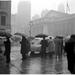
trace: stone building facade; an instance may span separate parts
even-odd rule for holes
[[[75,34],[75,14],[69,14],[63,13],[56,11],[50,10],[52,11],[50,11],[42,18],[35,20],[34,20],[30,22],[31,30],[31,36],[34,36],[38,34],[43,33],[53,36],[55,36],[60,35],[65,36],[73,34]]]
[[[0,32],[7,32],[11,33],[11,0],[1,0],[0,3]]]

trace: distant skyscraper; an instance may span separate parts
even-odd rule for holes
[[[27,29],[28,31],[27,27],[28,29],[28,24],[31,19],[31,3],[28,1],[23,1],[19,2],[17,15],[16,16],[16,23],[18,27],[18,32],[25,32],[27,34],[28,33]]]

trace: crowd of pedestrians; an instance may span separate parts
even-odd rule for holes
[[[44,36],[42,41],[41,39],[40,45],[41,43],[41,48],[40,55],[42,56],[46,56],[46,50],[49,50],[49,55],[51,55],[55,54],[56,58],[57,60],[57,58],[61,58],[66,51],[67,56],[68,68],[68,69],[73,75],[75,72],[75,58],[74,60],[75,56],[75,35],[71,35],[71,36],[66,42],[65,40],[65,45],[63,45],[63,38],[55,37],[55,38],[50,40],[46,40]],[[22,60],[25,60],[27,58],[28,54],[31,50],[30,42],[28,41],[26,37],[22,36],[22,40],[20,41],[21,47],[21,48],[20,52],[22,56]],[[6,63],[9,64],[10,62],[10,57],[11,49],[11,45],[10,38],[8,37],[6,37],[6,41],[5,39],[4,44],[5,48],[4,55],[6,59]],[[2,52],[0,48],[0,50],[0,55]]]

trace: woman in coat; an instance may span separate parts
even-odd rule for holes
[[[20,42],[21,44],[21,49],[22,59],[25,59],[26,58],[28,53],[30,50],[30,45],[27,39],[23,36],[22,37],[22,41]]]

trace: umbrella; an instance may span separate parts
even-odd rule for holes
[[[36,37],[28,37],[27,39],[30,41],[34,39]]]
[[[7,37],[11,37],[12,35],[10,33],[6,32],[0,32],[0,36]]]
[[[39,34],[34,37],[41,37],[39,38],[48,37],[48,35],[44,34]]]
[[[11,38],[12,41],[18,42],[22,40],[22,37],[17,35],[13,35]]]
[[[56,36],[55,38],[63,39],[63,36]]]
[[[17,35],[26,37],[28,36],[23,33],[16,33],[13,35]]]

